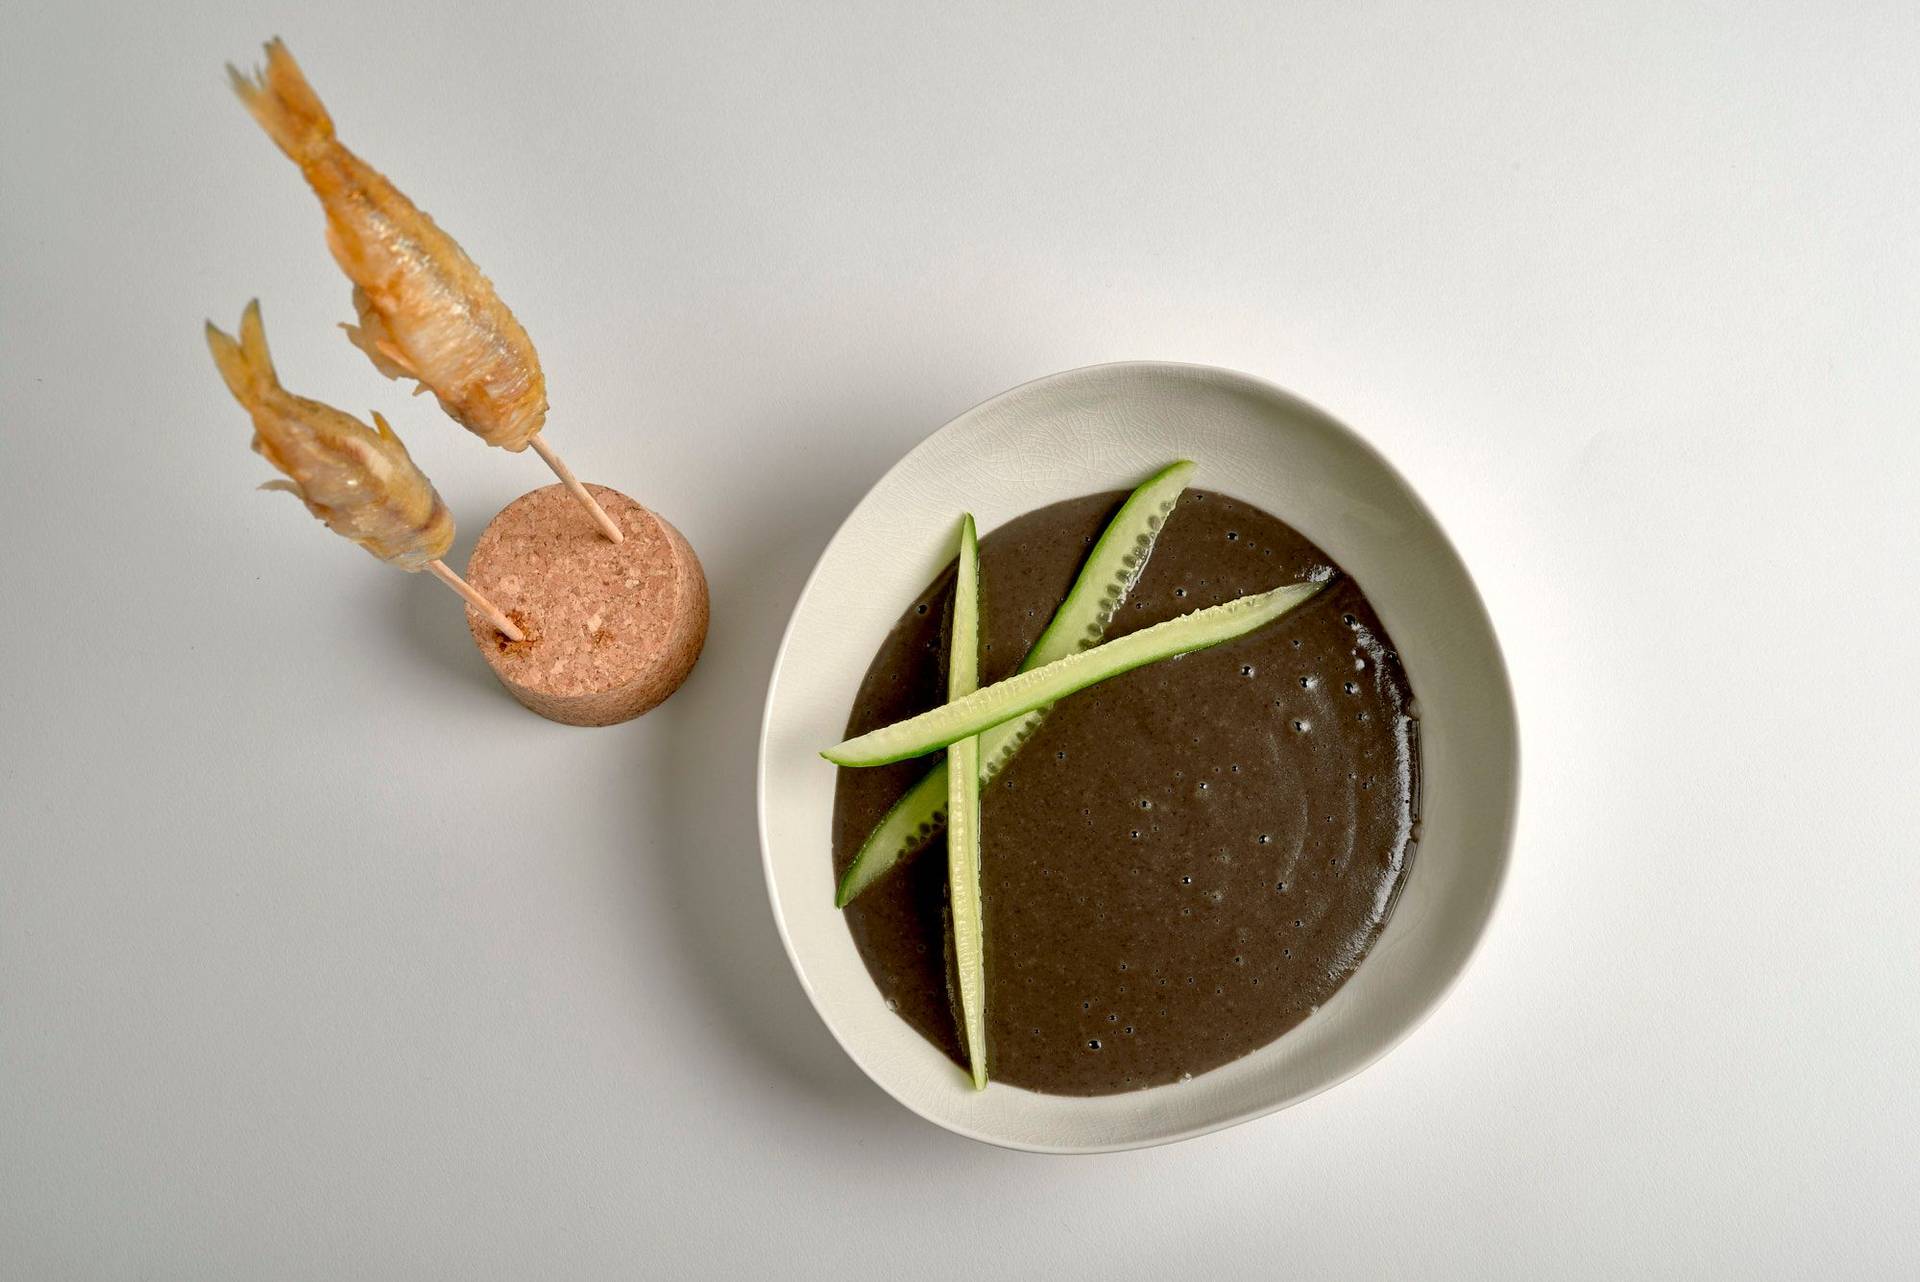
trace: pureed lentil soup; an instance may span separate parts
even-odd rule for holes
[[[1391,913],[1413,852],[1418,806],[1418,736],[1410,687],[1391,642],[1355,581],[1346,576],[1284,619],[1238,641],[1136,670],[1062,700],[982,797],[988,1068],[993,1080],[1051,1093],[1093,1096],[1169,1083],[1218,1067],[1272,1041],[1321,1005],[1359,965]],[[1214,492],[1187,491],[1107,639],[1210,605],[1324,573],[1331,560],[1279,519]],[[889,1007],[959,1064],[966,1063],[950,993],[944,841],[938,840],[864,891],[844,912],[855,944]],[[982,683],[1011,676],[1067,592],[1089,547],[1126,496],[1115,492],[1062,502],[1013,520],[981,540]],[[900,617],[868,669],[846,726],[851,737],[943,703],[953,572],[951,566]],[[890,806],[940,757],[839,773],[834,819],[835,878]]]

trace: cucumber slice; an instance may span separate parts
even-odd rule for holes
[[[1137,667],[1232,640],[1280,617],[1321,591],[1325,581],[1294,584],[1196,611],[1011,677],[922,714],[848,740],[821,754],[828,760],[842,766],[876,766],[906,759],[943,747]]]
[[[948,768],[944,759],[901,798],[875,826],[836,888],[835,907],[843,908],[902,859],[924,848],[946,826],[948,799]]]
[[[1043,666],[1100,642],[1107,625],[1138,581],[1158,537],[1197,464],[1188,460],[1169,464],[1136,488],[1115,514],[1091,550],[1072,588],[1022,664],[1022,672]]]
[[[911,787],[874,826],[833,892],[833,906],[844,909],[858,894],[880,880],[884,872],[911,854],[917,854],[947,826],[947,762],[943,761]]]
[[[1040,667],[1097,643],[1136,583],[1196,464],[1181,460],[1164,468],[1137,487],[1113,517],[1089,554],[1068,594],[1021,665],[1021,672]],[[945,762],[928,773],[893,806],[874,829],[843,876],[836,892],[836,907],[843,907],[902,859],[922,849],[945,826],[948,792]],[[980,737],[983,787],[1005,768],[1047,714],[1044,707],[985,731]]]
[[[972,1084],[977,1091],[986,1086],[985,993],[980,867],[980,741],[976,735],[955,740],[947,747],[949,900],[957,974],[957,995]],[[952,627],[948,698],[955,701],[971,695],[978,689],[979,611],[977,534],[971,514],[963,517]]]

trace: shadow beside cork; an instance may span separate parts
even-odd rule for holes
[[[513,697],[502,687],[474,645],[467,623],[467,609],[460,599],[427,574],[388,573],[381,576],[390,599],[390,607],[374,613],[393,634],[388,653],[408,656],[423,673],[460,685],[467,696],[477,692],[511,702]],[[444,560],[463,574],[472,550],[491,515],[462,515],[454,543]]]
[[[632,790],[635,804],[645,808],[646,829],[661,835],[657,848],[638,851],[641,893],[669,899],[681,973],[673,977],[706,1002],[720,1030],[741,1052],[761,1062],[769,1091],[803,1093],[808,1106],[858,1114],[862,1132],[918,1124],[863,1078],[819,1020],[790,966],[769,908],[759,849],[755,787],[762,706],[775,653],[802,584],[832,532],[889,459],[876,457],[870,470],[857,465],[838,470],[826,484],[783,486],[802,466],[757,468],[765,494],[743,493],[737,481],[724,524],[690,528],[664,507],[660,514],[679,526],[701,558],[710,588],[711,619],[706,648],[684,687],[637,723],[648,737],[649,786]],[[833,431],[781,431],[778,438],[799,443],[837,437],[844,421]],[[885,441],[885,432],[847,433],[847,438]],[[823,868],[820,893],[830,894],[830,879]]]

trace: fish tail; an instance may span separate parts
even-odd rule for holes
[[[231,392],[242,404],[251,406],[263,392],[278,387],[278,379],[267,347],[258,299],[249,302],[241,320],[238,339],[221,331],[210,322],[206,323],[206,337],[215,362]]]
[[[267,60],[264,69],[250,77],[229,64],[227,70],[233,87],[245,106],[285,154],[304,166],[322,154],[334,143],[333,123],[321,101],[282,42],[277,37],[265,45]]]

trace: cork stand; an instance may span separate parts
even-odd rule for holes
[[[474,642],[502,684],[526,707],[556,722],[585,726],[612,725],[640,715],[665,700],[688,676],[703,646],[709,617],[708,586],[696,555],[673,525],[616,491],[592,484],[585,487],[624,536],[617,542],[607,537],[564,485],[551,485],[524,495],[503,509],[482,533],[468,564],[468,580],[525,633],[526,640],[511,641],[472,608],[467,617]]]

